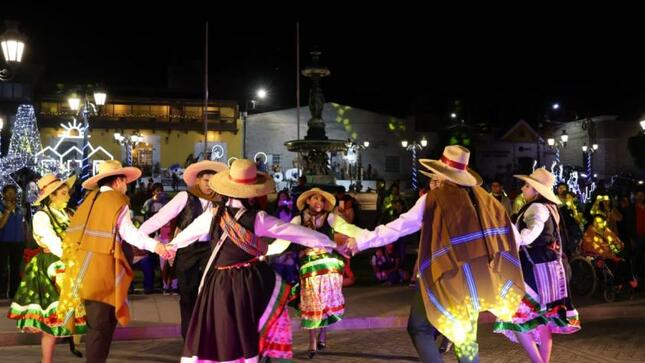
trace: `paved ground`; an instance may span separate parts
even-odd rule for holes
[[[645,316],[628,319],[603,319],[585,322],[581,332],[570,336],[556,336],[552,362],[580,363],[609,362],[645,362]],[[318,354],[314,362],[344,362],[348,363],[371,362],[418,362],[416,354],[404,329],[376,329],[378,330],[338,331],[330,333],[328,351]],[[181,351],[181,343],[179,339],[164,339],[160,340],[128,341],[114,342],[109,362],[177,362]],[[480,347],[483,362],[516,363],[529,361],[522,350],[499,335],[491,334],[491,324],[481,324],[480,329]],[[37,362],[39,357],[38,346],[0,347],[0,354],[3,362]],[[295,362],[306,362],[306,335],[302,331],[294,333],[295,343]],[[83,360],[71,356],[66,350],[66,346],[60,345],[56,355],[56,362],[79,363]],[[453,354],[446,354],[446,362],[455,362]]]
[[[412,291],[406,287],[364,287],[346,289],[348,310],[344,325],[329,333],[329,351],[317,354],[315,362],[417,362],[416,354],[405,331],[408,304]],[[552,362],[645,362],[645,298],[638,299],[607,304],[595,299],[577,300],[582,319],[583,329],[580,333],[569,336],[556,336]],[[177,362],[181,351],[181,343],[178,337],[176,298],[154,295],[134,297],[136,319],[131,328],[119,331],[120,339],[140,339],[138,340],[114,341],[110,362]],[[528,362],[526,356],[518,345],[509,343],[505,338],[491,333],[492,326],[485,315],[480,319],[479,336],[482,362]],[[34,345],[13,345],[0,348],[0,362],[37,362],[39,357],[39,347]],[[306,334],[297,328],[294,332],[294,344],[295,361],[306,361]],[[65,345],[60,345],[56,355],[56,362],[80,363],[84,361],[69,355]],[[16,337],[14,325],[6,319],[0,318],[0,337]],[[446,356],[446,362],[455,362],[454,357],[450,354]],[[30,343],[38,343],[34,335]]]

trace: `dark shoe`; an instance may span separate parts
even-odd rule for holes
[[[322,341],[318,341],[317,343],[317,347],[319,351],[321,351],[325,350],[326,346],[326,342]]]
[[[82,358],[83,356],[82,352],[81,352],[77,349],[76,348],[74,341],[72,337],[68,337],[67,340],[68,338],[69,349],[72,354],[79,358]]]
[[[313,359],[314,358],[316,354],[316,350],[309,350],[307,354],[307,355],[309,359]]]

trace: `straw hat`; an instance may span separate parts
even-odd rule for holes
[[[537,192],[548,200],[558,205],[562,204],[559,198],[554,194],[553,190],[554,184],[556,179],[554,175],[542,167],[537,169],[529,176],[525,175],[514,175],[514,177],[524,181],[535,189]]]
[[[37,182],[39,193],[38,197],[33,203],[34,206],[38,206],[43,200],[63,185],[67,185],[71,189],[76,180],[76,176],[72,176],[64,180],[62,180],[53,174],[47,174],[39,179]]]
[[[329,212],[332,211],[335,206],[336,202],[336,198],[330,193],[318,188],[313,188],[306,191],[299,196],[296,203],[298,210],[302,210],[305,208],[307,199],[313,195],[318,194],[322,196],[327,202],[325,210]]]
[[[482,184],[483,180],[476,172],[468,167],[470,152],[468,149],[457,145],[452,145],[444,148],[443,154],[440,160],[420,159],[419,161],[423,166],[431,171],[435,174],[445,177],[446,179],[459,185],[470,187]],[[422,171],[424,175],[428,174]]]
[[[267,174],[262,172],[258,172],[255,162],[247,159],[237,159],[232,164],[230,169],[219,172],[209,179],[209,185],[215,192],[221,195],[236,198],[252,198],[266,195],[275,191],[275,184],[272,178]]]
[[[130,183],[138,179],[142,173],[138,168],[132,167],[123,167],[120,161],[114,160],[108,160],[98,163],[98,173],[92,177],[83,182],[82,187],[89,190],[96,189],[99,181],[105,178],[116,175],[124,175],[126,178],[126,183]]]
[[[227,169],[228,168],[226,164],[220,162],[208,160],[204,160],[190,165],[184,170],[183,178],[187,186],[189,187],[193,186],[196,182],[197,176],[200,172],[208,170],[218,173]]]

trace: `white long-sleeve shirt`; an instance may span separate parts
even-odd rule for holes
[[[329,213],[327,216],[327,223],[331,226],[334,231],[353,238],[354,238],[367,231],[347,222],[340,216],[334,213]],[[283,253],[287,249],[291,242],[284,239],[277,239],[269,245],[269,249],[266,255],[275,255]],[[301,216],[299,215],[293,217],[290,223],[297,225],[302,225]],[[322,219],[320,222],[316,221],[317,227],[322,226]]]
[[[158,242],[139,230],[133,225],[130,215],[130,210],[128,205],[125,205],[122,209],[117,220],[117,224],[116,228],[121,239],[122,240],[142,250],[147,250],[155,253],[155,248]],[[104,192],[114,190],[107,186],[102,186],[99,192]]]
[[[309,247],[316,247],[335,248],[336,244],[325,235],[305,227],[287,223],[260,210],[256,216],[254,224],[254,233],[258,236],[284,239]],[[212,221],[214,214],[214,209],[210,208],[201,215],[175,237],[166,247],[174,250],[185,247],[198,240],[208,240]],[[238,208],[243,207],[238,200],[230,199],[228,205],[234,208]]]
[[[166,204],[155,214],[140,226],[139,230],[145,234],[148,235],[156,231],[166,224],[178,215],[179,215],[184,208],[188,200],[188,194],[185,190],[177,194],[173,199]],[[199,198],[203,210],[209,210],[212,206],[212,202],[205,199]],[[206,239],[198,239],[201,241],[207,241],[209,236],[205,236]]]
[[[546,222],[549,219],[550,215],[549,209],[543,204],[539,203],[532,203],[525,211],[521,217],[526,224],[526,228],[523,228],[520,232],[520,245],[529,245],[535,241],[539,237],[543,230]]]
[[[380,247],[396,241],[402,237],[419,231],[422,227],[427,195],[423,195],[418,199],[413,207],[405,213],[401,214],[397,219],[384,225],[379,225],[372,231],[366,231],[357,236],[355,239],[359,250]],[[520,242],[520,236],[515,226],[511,224],[516,241]],[[519,242],[517,247],[519,248]]]
[[[417,232],[422,228],[427,195],[424,195],[419,198],[411,209],[400,215],[397,219],[386,224],[377,226],[373,231],[366,231],[362,233],[355,238],[359,250],[371,248],[380,247],[393,242],[404,236]]]
[[[34,214],[32,222],[33,224],[33,233],[34,239],[39,246],[48,250],[57,257],[62,257],[62,242],[60,238],[56,233],[47,213],[43,211],[39,211]],[[61,222],[69,222],[69,216],[63,211],[58,210],[52,207],[51,210]]]

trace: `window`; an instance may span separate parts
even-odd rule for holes
[[[220,113],[221,117],[226,118],[234,118],[235,116],[235,108],[231,107],[223,107],[220,109]]]
[[[385,157],[385,172],[388,173],[400,173],[400,156],[395,156],[390,155]]]
[[[184,108],[184,112],[186,116],[186,117],[190,117],[194,118],[201,117],[202,113],[202,107],[198,106],[185,106]]]
[[[41,102],[41,104],[40,111],[43,113],[58,113],[58,103],[56,102]]]
[[[150,106],[148,105],[133,105],[132,108],[133,112],[131,112],[135,115],[149,115],[150,113]]]
[[[131,105],[119,104],[114,104],[113,107],[113,114],[118,117],[132,114],[132,109]]]
[[[133,160],[133,166],[137,167],[142,170],[144,175],[152,175],[153,157],[153,151],[152,147],[148,144],[144,144],[143,146],[139,146],[134,148],[132,156]]]
[[[271,158],[271,164],[274,165],[280,165],[281,161],[281,154],[270,154]]]
[[[168,116],[169,112],[169,106],[165,105],[151,105],[150,108],[150,114],[157,116]]]

